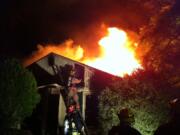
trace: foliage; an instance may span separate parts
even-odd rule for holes
[[[118,110],[118,108],[121,104],[119,96],[117,93],[112,91],[108,88],[106,88],[101,94],[99,97],[99,121],[101,128],[100,126],[101,130],[101,134],[104,135],[106,135],[108,131],[109,130],[110,130],[113,125],[117,125],[119,121],[118,120],[118,116],[116,114]]]
[[[22,130],[12,129],[8,129],[6,130],[2,132],[1,131],[1,135],[32,135],[32,133],[31,132],[27,130]]]
[[[2,58],[1,57],[0,64],[0,114],[0,127],[3,128],[15,128],[23,121],[25,117],[30,116],[33,110],[33,109],[40,99],[40,97],[38,93],[37,92],[37,88],[36,81],[32,73],[31,73],[26,69],[24,69],[21,65],[16,59]]]
[[[153,78],[149,78],[150,76],[144,71],[140,71],[138,72],[132,76],[127,76],[120,80],[116,80],[113,84],[112,87],[107,88],[103,91],[99,97],[99,118],[101,125],[100,123],[103,133],[103,134],[107,134],[107,132],[113,125],[117,125],[119,121],[117,116],[117,112],[121,109],[124,108],[128,108],[134,113],[135,119],[134,127],[142,133],[142,135],[152,135],[159,125],[167,121],[169,117],[169,111],[168,104],[167,104],[170,97],[163,92],[167,91],[164,89],[166,88],[161,86],[162,88],[161,90],[156,88],[159,88],[154,85],[156,80]]]
[[[167,121],[170,116],[168,114],[169,110],[168,105],[169,100],[175,97],[179,97],[180,79],[180,65],[179,61],[180,53],[180,20],[180,12],[178,12],[180,7],[180,3],[178,0],[168,1],[164,1],[160,0],[156,1],[148,1],[144,0],[142,3],[148,9],[154,9],[152,15],[150,18],[149,24],[141,28],[139,33],[140,37],[140,41],[137,50],[138,56],[142,61],[143,66],[145,71],[140,70],[135,73],[131,76],[127,76],[119,80],[114,81],[113,85],[103,91],[99,97],[99,113],[102,131],[103,129],[105,135],[112,125],[116,125],[118,123],[116,114],[119,109],[124,108],[130,108],[135,115],[135,122],[134,127],[140,131],[144,135],[151,135],[156,129],[159,125]]]
[[[179,24],[180,12],[177,11],[180,7],[180,1],[176,0],[176,3],[166,12],[161,13],[159,16],[152,17],[150,24],[141,30],[141,37],[140,42],[138,48],[140,57],[142,58],[143,67],[147,70],[152,70],[160,74],[164,77],[164,80],[167,80],[167,83],[170,83],[172,87],[179,89],[180,87],[180,65],[179,61],[180,53],[180,23]]]

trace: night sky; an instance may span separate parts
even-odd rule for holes
[[[0,15],[1,19],[0,24],[0,39],[1,43],[0,50],[1,55],[5,55],[4,54],[21,58],[30,55],[36,48],[37,44],[56,43],[60,43],[69,38],[71,38],[75,41],[85,43],[92,40],[98,31],[101,24],[104,23],[110,26],[116,26],[131,30],[137,32],[140,27],[148,23],[151,15],[155,13],[155,11],[150,9],[142,4],[138,3],[139,0],[78,0],[11,0],[1,0],[0,7]],[[153,9],[153,5],[151,8]],[[86,44],[90,46],[90,44]]]

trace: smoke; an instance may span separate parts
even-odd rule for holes
[[[144,6],[145,0],[143,2],[136,0],[93,0],[89,1],[79,0],[47,0],[45,1],[41,0],[37,2],[36,0],[27,0],[26,2],[16,3],[12,6],[12,16],[15,15],[15,17],[11,17],[9,22],[7,23],[14,22],[13,18],[17,19],[16,20],[16,25],[13,23],[15,28],[10,28],[15,31],[12,36],[16,43],[12,40],[8,40],[9,44],[14,44],[18,46],[20,53],[24,53],[25,56],[29,55],[28,52],[33,52],[31,57],[39,54],[40,50],[47,48],[51,45],[60,48],[64,48],[64,43],[61,43],[69,39],[73,39],[73,46],[76,46],[76,43],[81,45],[84,51],[84,57],[92,58],[98,55],[100,50],[97,44],[98,40],[102,37],[103,33],[102,27],[101,27],[103,23],[111,27],[118,27],[127,30],[134,31],[138,33],[140,27],[148,23],[149,19],[152,14],[152,10],[149,10],[147,4]],[[16,34],[17,31],[20,34]],[[15,36],[18,35],[18,37]]]
[[[97,27],[104,23],[110,26],[120,27],[120,28],[132,30],[138,32],[140,27],[147,24],[150,18],[155,11],[156,7],[154,3],[159,3],[160,0],[155,1],[153,0],[90,0],[88,1],[82,0],[29,0],[21,1],[17,0],[3,0],[0,6],[1,13],[0,12],[2,22],[0,22],[1,28],[0,36],[1,42],[1,47],[6,48],[2,50],[17,51],[17,54],[22,54],[22,56],[26,56],[30,54],[36,48],[37,44],[41,44],[56,43],[62,42],[70,38],[81,43],[85,46],[89,46],[89,48],[93,48],[96,45],[93,45],[94,40],[98,40],[95,37],[97,31],[98,31]]]
[[[23,56],[26,56],[33,52],[38,44],[58,43],[66,40],[70,38],[75,41],[81,42],[84,46],[86,45],[92,48],[95,46],[93,42],[98,39],[95,38],[97,30],[98,32],[97,26],[99,26],[103,23],[107,24],[111,26],[125,27],[129,29],[137,30],[137,28],[145,23],[150,18],[145,14],[147,13],[140,4],[134,0],[90,0],[88,1],[80,0],[29,0],[22,1],[16,0],[2,0],[5,1],[1,3],[1,7],[2,12],[0,13],[2,22],[0,22],[1,28],[0,37],[1,43],[1,47],[6,48],[2,50],[8,50],[11,52],[15,51]],[[85,51],[89,47],[85,47]]]

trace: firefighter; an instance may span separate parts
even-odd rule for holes
[[[80,110],[80,107],[78,95],[78,91],[76,85],[80,83],[81,81],[81,80],[76,78],[75,75],[76,73],[74,68],[72,68],[70,72],[70,75],[68,79],[68,92],[69,90],[68,95],[68,100],[70,103],[70,100],[74,100],[75,104],[77,110]],[[70,104],[69,102],[68,104]]]
[[[119,125],[117,126],[113,126],[109,132],[108,135],[141,135],[139,131],[132,127],[132,123],[133,124],[135,120],[134,119],[134,115],[132,114],[133,113],[128,110],[130,109],[124,108],[121,110],[119,110],[121,111],[117,114],[120,121]]]

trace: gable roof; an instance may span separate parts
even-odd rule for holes
[[[97,94],[103,89],[111,84],[113,80],[113,78],[121,79],[120,77],[116,76],[89,66],[76,61],[70,59],[54,53],[49,53],[49,54],[41,58],[30,65],[27,68],[34,74],[37,81],[38,85],[41,85],[53,83],[58,83],[58,79],[56,78],[53,70],[51,66],[49,65],[48,60],[51,56],[55,57],[55,60],[56,64],[59,64],[59,66],[64,66],[62,65],[73,63],[71,64],[76,64],[80,65],[84,67],[91,72],[93,72],[93,76],[91,78],[90,89]]]
[[[48,57],[54,56],[58,58],[59,58],[61,59],[57,61],[60,63],[65,62],[64,64],[70,63],[75,64],[77,64],[87,68],[91,70],[95,70],[103,73],[108,74],[111,76],[117,77],[119,76],[116,76],[107,72],[103,71],[98,69],[82,63],[71,59],[58,54],[53,52],[52,52],[48,54],[47,55],[42,57],[36,61],[35,61],[31,64],[26,67],[28,68],[29,67],[33,67],[31,66],[37,63],[39,63],[45,59],[50,58]],[[46,64],[48,64],[47,62]]]

